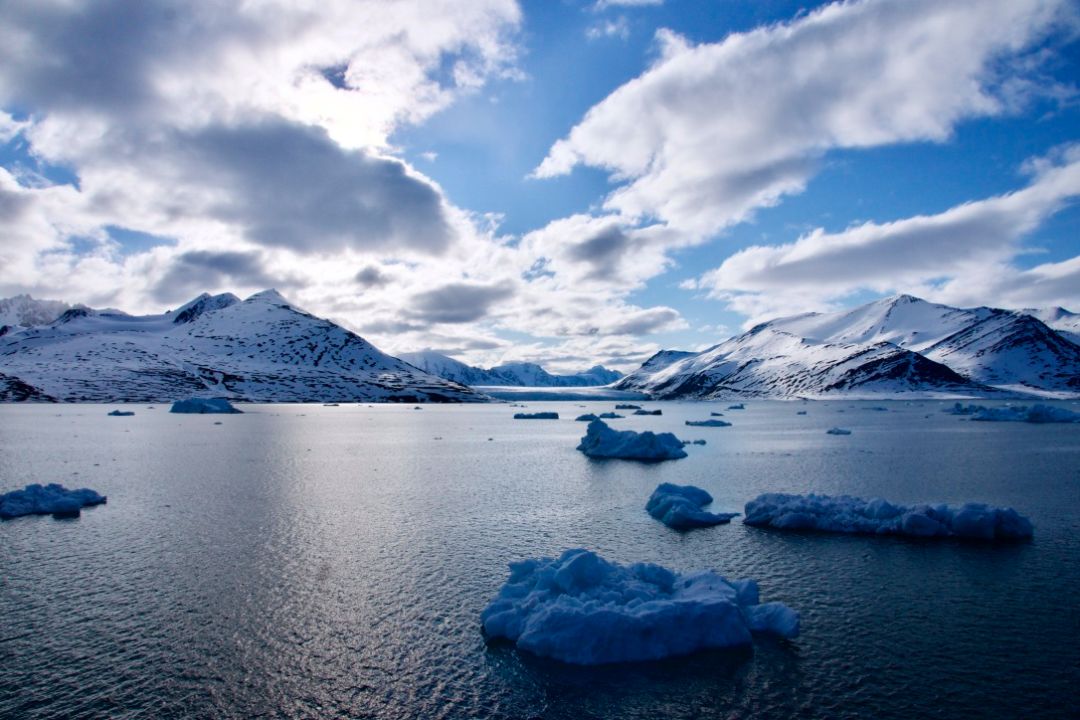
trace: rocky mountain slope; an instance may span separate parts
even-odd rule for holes
[[[211,296],[204,294],[176,310],[162,315],[134,316],[114,311],[70,308],[52,323],[7,333],[0,338],[0,400],[21,400],[162,402],[189,396],[222,396],[245,401],[313,402],[318,401],[466,402],[487,399],[471,389],[424,372],[382,352],[356,334],[295,307],[274,290],[265,290],[243,301],[230,294]]]

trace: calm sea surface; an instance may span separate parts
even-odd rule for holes
[[[244,416],[183,416],[135,405],[135,417],[106,417],[112,406],[0,406],[0,491],[44,481],[95,488],[110,499],[73,522],[28,517],[0,523],[0,718],[295,718],[568,718],[1076,718],[1080,707],[1080,426],[976,423],[940,412],[945,403],[748,403],[744,411],[726,411],[726,403],[651,403],[665,415],[612,421],[616,428],[671,430],[684,439],[706,438],[686,459],[657,465],[589,460],[574,449],[586,426],[575,415],[612,409],[608,402],[528,403],[530,411],[557,410],[560,421],[514,421],[510,406],[246,406]],[[506,578],[506,562],[585,546],[619,562],[653,561],[680,571],[708,568],[760,581],[763,600],[782,600],[801,612],[803,633],[794,643],[758,639],[752,650],[711,652],[663,662],[591,668],[568,667],[484,642],[478,615]],[[655,485],[665,481],[702,486],[717,498],[712,509],[737,510],[762,491],[848,493],[906,502],[974,500],[1013,506],[1036,523],[1034,543],[1009,546],[785,533],[730,525],[678,535],[647,516],[642,507]],[[734,428],[689,428],[682,421],[705,418],[721,410]],[[824,434],[833,424],[853,429],[849,437]]]

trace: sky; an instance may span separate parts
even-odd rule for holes
[[[660,349],[703,349],[773,316],[843,308],[901,292],[956,306],[1080,308],[1080,9],[1075,0],[868,0],[819,4],[781,0],[254,0],[244,3],[142,0],[0,0],[0,298],[21,293],[138,313],[161,313],[205,292],[247,295],[273,286],[300,307],[340,322],[391,353],[433,349],[478,366],[529,360],[563,373],[601,364],[626,371]]]

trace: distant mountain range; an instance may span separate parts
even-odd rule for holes
[[[641,391],[660,399],[676,398],[876,396],[913,393],[928,395],[993,395],[1005,392],[1064,397],[1080,396],[1080,347],[1077,343],[1078,316],[1063,309],[1013,311],[990,308],[959,309],[900,294],[839,313],[809,313],[772,320],[699,353],[662,351],[613,386],[620,389]]]
[[[627,377],[599,366],[575,375],[552,375],[536,364],[514,363],[483,370],[431,351],[388,356],[354,333],[293,306],[274,290],[266,290],[242,301],[232,294],[202,295],[176,310],[159,315],[137,316],[21,296],[0,301],[0,400],[162,402],[192,395],[218,395],[247,401],[335,401],[464,402],[489,400],[468,386],[519,386],[556,388],[598,386],[643,393],[658,399],[933,396],[1003,396],[1008,393],[1054,397],[1080,397],[1080,315],[1059,308],[1013,311],[989,308],[960,309],[901,295],[837,313],[809,313],[772,320],[701,352],[660,351]]]
[[[437,377],[382,352],[356,334],[295,307],[274,290],[266,290],[241,301],[232,294],[202,295],[170,313],[136,317],[117,311],[102,311],[47,303],[21,296],[0,307],[12,308],[5,318],[14,321],[0,330],[0,400],[119,402],[163,402],[195,395],[214,395],[255,402],[374,401],[407,402],[469,402],[489,399],[463,385]],[[40,324],[41,317],[62,306],[60,315]]]
[[[572,387],[606,386],[622,378],[622,374],[598,365],[580,373],[569,375],[554,375],[547,372],[539,365],[531,363],[509,363],[487,369],[471,366],[437,352],[428,350],[401,354],[400,358],[427,372],[449,380],[472,386]]]

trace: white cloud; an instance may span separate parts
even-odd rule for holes
[[[719,267],[704,274],[696,284],[714,297],[726,300],[734,308],[756,319],[773,314],[822,308],[863,289],[881,293],[899,291],[911,292],[946,302],[1014,305],[1018,302],[1077,305],[1080,300],[1080,283],[1069,285],[1077,270],[1077,259],[1020,272],[1010,262],[1024,251],[1021,240],[1080,194],[1080,144],[1027,165],[1035,174],[1029,186],[1014,192],[956,206],[940,214],[914,217],[886,223],[867,222],[834,234],[817,229],[786,245],[749,247],[732,255]]]
[[[588,39],[593,40],[609,37],[617,37],[623,40],[628,39],[630,34],[630,27],[627,18],[622,17],[612,20],[602,20],[590,26],[586,29],[585,34]]]
[[[578,164],[606,169],[621,185],[606,198],[605,208],[629,219],[655,218],[679,230],[703,238],[750,217],[755,209],[776,204],[785,195],[800,192],[815,172],[818,158],[831,148],[863,148],[903,142],[946,140],[957,123],[968,118],[997,115],[1015,109],[1029,93],[1045,88],[1031,79],[1039,65],[1023,52],[1065,23],[1076,22],[1067,0],[870,0],[830,5],[794,21],[730,36],[722,42],[692,46],[668,32],[658,34],[664,50],[656,65],[594,106],[567,137],[555,143],[534,174],[542,178],[568,173]]]

